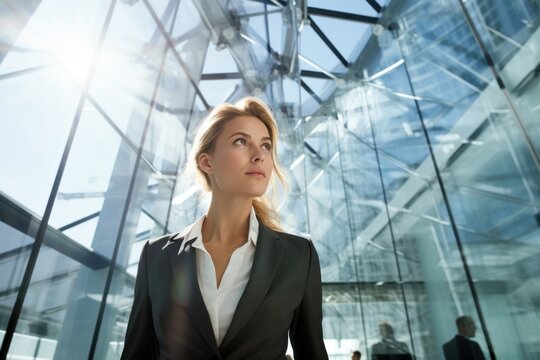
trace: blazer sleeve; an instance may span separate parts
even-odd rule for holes
[[[328,359],[327,352],[323,341],[322,326],[322,292],[321,277],[319,259],[315,248],[309,239],[309,269],[303,297],[301,302],[294,314],[290,330],[290,339],[294,352],[294,358],[298,360],[308,360]]]
[[[159,355],[159,346],[153,324],[150,299],[148,289],[147,260],[146,261],[147,254],[148,242],[146,242],[141,253],[135,286],[134,295],[134,299],[130,316],[128,323],[123,352],[122,351],[121,360],[141,359],[158,359]]]

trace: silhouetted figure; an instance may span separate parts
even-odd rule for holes
[[[351,360],[361,360],[361,352],[357,350],[352,353]]]
[[[485,358],[483,353],[478,343],[469,339],[475,336],[476,330],[476,326],[473,320],[470,316],[461,316],[456,319],[456,325],[459,333],[451,340],[443,345],[443,349],[446,360],[484,360]]]
[[[404,360],[413,359],[409,351],[407,344],[396,340],[394,336],[394,331],[392,325],[387,322],[382,322],[379,326],[379,330],[381,337],[381,341],[372,346],[371,355],[371,360]]]

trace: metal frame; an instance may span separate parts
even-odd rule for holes
[[[312,15],[316,15],[334,18],[343,20],[347,20],[352,21],[369,24],[376,24],[380,19],[377,17],[356,14],[344,12],[313,7],[308,7],[308,14]]]
[[[312,17],[308,15],[309,22],[311,27],[334,54],[338,59],[346,68],[350,67],[350,64],[339,51],[330,40],[319,27]]]

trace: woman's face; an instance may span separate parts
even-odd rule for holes
[[[225,192],[252,197],[262,196],[266,191],[273,169],[272,143],[268,130],[262,121],[255,117],[249,116],[241,116],[229,120],[225,125],[222,133],[218,137],[215,149],[212,154],[204,154],[198,159],[202,170],[207,172],[211,179],[213,192],[218,189]]]

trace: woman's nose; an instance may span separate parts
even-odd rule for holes
[[[260,150],[256,151],[255,152],[252,156],[252,161],[254,161],[255,162],[264,160],[264,153]]]

